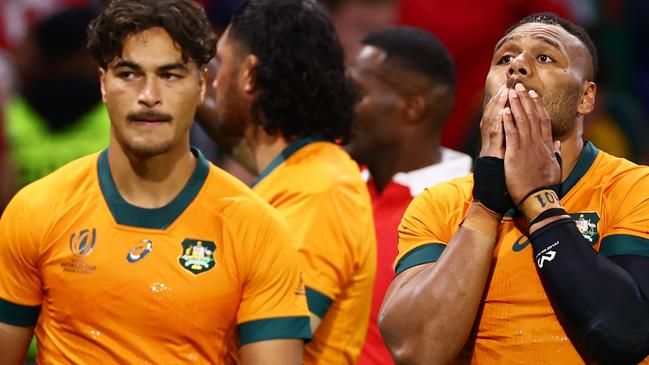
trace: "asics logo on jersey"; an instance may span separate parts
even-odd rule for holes
[[[88,229],[84,229],[78,232],[73,233],[70,237],[69,241],[70,249],[73,254],[77,256],[84,257],[90,255],[94,248],[96,241],[96,230],[94,227],[92,230]]]
[[[131,263],[137,262],[144,258],[153,248],[153,241],[146,239],[139,242],[144,243],[134,248],[128,253],[127,257],[127,261]]]
[[[514,243],[512,247],[513,251],[517,252],[522,250],[530,244],[530,242],[527,236],[523,235],[517,239]]]

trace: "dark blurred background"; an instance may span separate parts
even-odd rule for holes
[[[474,155],[479,147],[478,127],[483,85],[495,43],[508,27],[524,16],[534,12],[553,11],[585,27],[594,39],[599,51],[600,69],[597,81],[599,87],[596,112],[588,118],[586,137],[608,152],[641,163],[649,163],[649,144],[643,142],[649,134],[649,29],[645,26],[649,21],[649,2],[643,0],[329,0],[320,0],[329,10],[338,30],[349,61],[359,48],[360,39],[369,32],[394,24],[404,24],[422,27],[436,34],[449,47],[457,66],[458,87],[457,104],[443,135],[443,145]],[[91,0],[0,0],[0,208],[21,187],[73,159],[104,148],[108,142],[109,121],[100,99],[95,62],[85,50],[85,26],[109,1]],[[220,153],[196,125],[192,133],[193,141],[215,162],[246,181],[250,175]],[[241,0],[202,0],[203,4],[218,33],[222,31]]]

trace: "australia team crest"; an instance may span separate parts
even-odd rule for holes
[[[598,226],[597,228],[600,218],[597,212],[587,212],[585,213],[581,212],[579,213],[570,214],[572,217],[579,231],[582,235],[591,245],[595,245],[599,241]]]
[[[197,275],[209,270],[215,266],[216,262],[214,256],[214,254],[217,248],[214,242],[210,241],[191,239],[185,239],[182,243],[182,253],[179,259],[181,266],[185,269]]]

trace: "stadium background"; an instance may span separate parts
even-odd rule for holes
[[[478,126],[483,85],[494,45],[508,27],[528,13],[543,11],[553,11],[586,27],[598,47],[599,61],[597,108],[586,124],[586,138],[610,153],[644,164],[649,163],[649,70],[649,27],[649,2],[641,0],[323,0],[335,23],[349,60],[359,48],[359,41],[367,33],[394,24],[408,24],[428,29],[438,36],[450,50],[457,67],[458,86],[457,105],[443,133],[442,144],[475,155],[479,144]],[[76,128],[87,130],[87,125],[71,122],[62,125],[44,118],[50,129],[42,133],[34,133],[16,110],[17,100],[39,100],[37,110],[46,110],[48,115],[89,115],[99,121],[94,126],[106,124],[106,116],[91,111],[98,102],[98,89],[93,93],[84,92],[93,84],[76,82],[75,72],[92,77],[96,66],[78,53],[74,45],[83,43],[82,25],[87,17],[71,15],[58,23],[50,21],[64,12],[71,14],[94,14],[109,1],[89,0],[0,0],[0,210],[21,186],[75,157],[74,152],[85,154],[87,149],[100,149],[92,139],[95,132],[72,131],[73,138],[84,147],[63,149],[49,139]],[[223,155],[196,126],[192,134],[193,141],[216,163],[248,182],[253,177]],[[216,31],[221,31],[240,0],[202,0]],[[52,157],[54,162],[27,176],[20,165],[41,161],[43,156]],[[42,88],[60,95],[54,99],[37,92]],[[77,110],[65,110],[66,103],[74,104]],[[90,94],[90,99],[80,103],[75,101]],[[66,93],[76,87],[77,92]]]

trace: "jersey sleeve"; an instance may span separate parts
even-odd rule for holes
[[[26,201],[27,195],[23,190],[14,197],[7,207],[0,220],[0,269],[0,310],[0,322],[18,326],[32,326],[36,324],[39,314],[42,297],[40,273],[38,267],[39,251],[39,234],[37,230],[37,215],[32,215]]]
[[[398,253],[395,263],[395,274],[398,275],[402,272],[412,267],[436,261],[443,251],[457,229],[465,213],[469,203],[466,191],[472,181],[464,178],[450,182],[442,183],[427,189],[413,199],[406,211],[399,226],[399,234]]]
[[[632,255],[649,256],[649,169],[642,167],[617,181],[604,197],[607,216],[605,230],[602,234],[602,238],[599,251],[607,256],[626,255]]]
[[[316,194],[300,197],[302,204],[298,212],[290,218],[298,243],[301,269],[305,276],[307,298],[309,311],[323,319],[331,304],[340,296],[354,274],[358,262],[365,262],[364,257],[375,253],[370,251],[376,247],[376,241],[370,201],[358,198],[362,194],[349,194],[343,189],[354,189],[353,187],[342,184]],[[368,232],[358,233],[366,227]]]
[[[311,339],[311,333],[308,312],[303,284],[299,268],[297,253],[287,224],[275,211],[268,207],[260,210],[265,214],[254,213],[242,218],[252,222],[243,230],[247,231],[243,244],[243,265],[241,269],[243,284],[242,297],[238,313],[240,345],[275,339]]]

